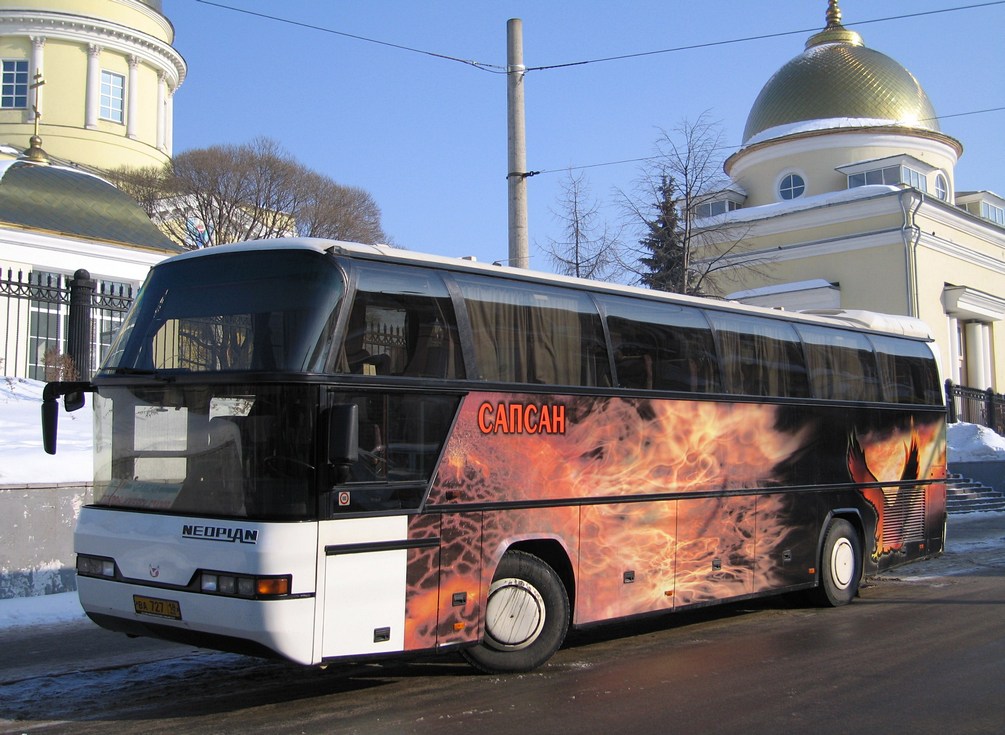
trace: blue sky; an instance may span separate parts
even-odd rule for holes
[[[176,30],[175,46],[188,63],[188,76],[174,98],[174,152],[217,144],[248,142],[261,135],[272,138],[305,164],[339,182],[368,190],[381,208],[384,228],[396,245],[417,251],[491,261],[508,257],[507,204],[506,76],[473,66],[348,36],[355,36],[505,68],[507,19],[522,19],[526,67],[544,66],[789,32],[776,37],[528,73],[525,84],[528,169],[546,172],[527,180],[531,268],[552,269],[538,245],[564,236],[555,214],[568,167],[582,167],[592,196],[613,225],[619,218],[615,190],[629,190],[640,174],[640,163],[612,163],[650,157],[660,133],[705,112],[721,125],[725,142],[738,146],[751,104],[770,75],[802,49],[807,36],[823,27],[826,0],[704,0],[551,1],[547,0],[212,0],[164,0],[164,10]],[[931,98],[945,132],[962,141],[965,150],[956,171],[957,190],[988,189],[1005,196],[1005,111],[966,114],[1005,106],[1004,3],[861,25],[857,22],[974,5],[976,0],[842,0],[843,23],[861,33],[866,45],[892,57],[913,73]],[[221,5],[305,24],[293,25],[229,9]]]

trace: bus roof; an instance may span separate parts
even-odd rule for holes
[[[615,284],[495,264],[482,263],[473,259],[451,257],[410,251],[385,245],[371,245],[329,239],[296,237],[254,240],[194,250],[172,257],[170,261],[204,257],[227,253],[283,249],[312,251],[365,259],[441,267],[449,270],[475,272],[523,280],[565,285],[587,290],[640,297],[769,316],[803,322],[845,327],[932,341],[933,337],[926,323],[917,318],[855,309],[818,309],[791,311],[756,306],[713,298],[683,295],[621,284]]]

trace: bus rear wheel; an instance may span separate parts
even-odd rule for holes
[[[838,518],[830,522],[825,536],[822,550],[820,570],[820,584],[817,590],[817,600],[821,605],[834,607],[845,605],[851,602],[858,592],[862,564],[861,545],[858,534],[852,524],[846,520]]]
[[[464,656],[475,668],[488,673],[515,673],[533,670],[549,659],[561,645],[567,632],[570,618],[570,605],[566,589],[555,571],[538,557],[519,551],[509,551],[501,560],[490,588],[485,607],[484,637],[481,643],[464,651]]]

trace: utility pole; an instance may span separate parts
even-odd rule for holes
[[[507,23],[507,93],[508,125],[508,184],[509,266],[524,268],[529,268],[529,254],[527,212],[527,190],[526,147],[524,94],[523,84],[525,75],[523,56],[522,19],[510,19]]]

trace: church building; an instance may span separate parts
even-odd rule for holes
[[[933,104],[918,81],[895,60],[866,46],[861,34],[843,27],[837,0],[829,0],[825,28],[807,39],[804,51],[783,65],[765,84],[749,111],[741,147],[723,166],[732,183],[708,205],[710,232],[730,233],[713,248],[725,257],[727,276],[716,295],[753,304],[778,308],[867,310],[916,317],[927,324],[941,352],[943,373],[957,384],[1005,392],[1005,199],[989,191],[958,189],[954,169],[963,151],[962,143],[941,130]]]
[[[172,153],[172,100],[186,73],[186,63],[173,48],[174,29],[162,11],[161,0],[0,0],[0,315],[0,375],[45,379],[53,355],[66,354],[68,335],[68,282],[78,276],[110,305],[134,294],[152,265],[181,250],[155,226],[136,202],[101,177],[99,171],[121,167],[151,167],[167,165]],[[108,309],[91,326],[92,360],[99,359],[123,313]],[[76,366],[84,374],[94,366]]]

